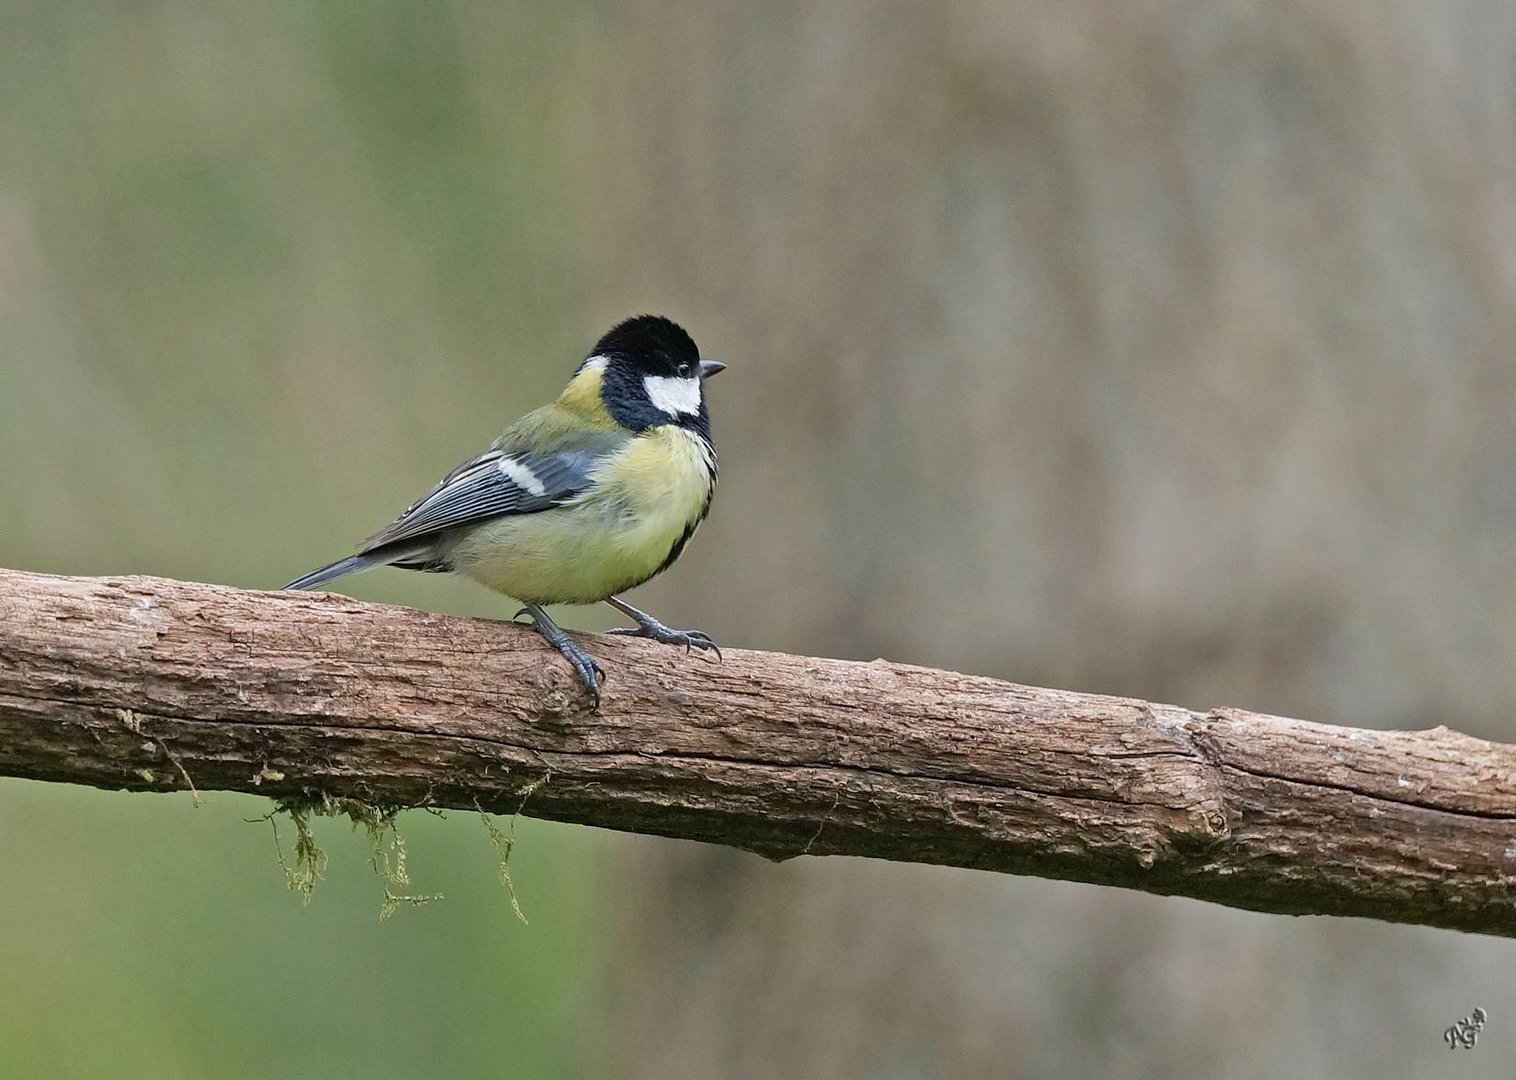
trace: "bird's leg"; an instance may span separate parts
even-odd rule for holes
[[[540,605],[528,604],[523,610],[531,617],[535,629],[566,658],[598,707],[600,699],[599,681],[605,676],[601,666],[572,640],[570,636],[551,619]]]
[[[629,605],[615,597],[609,597],[606,602],[636,622],[636,628],[620,627],[609,630],[608,634],[645,637],[666,644],[683,645],[687,652],[692,648],[715,651],[718,660],[722,656],[715,642],[704,632],[696,630],[681,631],[669,628],[653,617]]]

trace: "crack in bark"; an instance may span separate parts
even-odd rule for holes
[[[1446,806],[1409,799],[1398,799],[1384,793],[1363,790],[1349,785],[1334,783],[1324,780],[1310,780],[1252,769],[1233,762],[1223,762],[1221,768],[1262,780],[1269,780],[1305,788],[1337,791],[1376,801],[1455,816],[1495,822],[1509,822],[1516,825],[1516,812],[1484,811],[1476,809],[1451,809]],[[1516,844],[1516,835],[1512,839]]]
[[[768,770],[786,775],[799,771],[864,775],[940,784],[1085,804],[1158,808],[1180,812],[1193,811],[1198,804],[1179,804],[1153,799],[1110,797],[1082,790],[1033,787],[1013,782],[999,783],[948,772],[919,772],[827,761],[773,761],[673,749],[645,750],[542,747],[484,735],[365,723],[322,724],[302,720],[264,719],[207,720],[201,717],[147,711],[139,708],[130,710],[145,725],[152,722],[206,727],[210,732],[265,727],[288,731],[313,732],[338,738],[345,735],[372,736],[400,735],[410,738],[462,744],[482,744],[548,760],[551,756],[566,762],[581,758],[600,761],[671,760],[684,764],[704,764],[715,768],[734,767]],[[102,704],[75,706],[66,699],[11,694],[7,696],[40,703],[84,708],[94,711],[117,711],[119,707]],[[1193,760],[1176,752],[1156,752],[1152,756],[1171,756]],[[265,755],[262,759],[268,764],[287,764]],[[205,759],[191,755],[191,762]]]

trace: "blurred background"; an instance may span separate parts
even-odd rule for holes
[[[1500,2],[877,2],[678,5],[451,2],[9,2],[0,19],[0,565],[67,574],[146,573],[265,589],[344,552],[518,414],[548,399],[605,327],[638,310],[673,315],[731,369],[711,389],[723,479],[710,520],[675,570],[633,600],[730,645],[931,664],[1040,684],[1376,727],[1448,726],[1516,741],[1516,370],[1510,357],[1516,250],[1516,10]],[[1515,942],[1359,921],[1279,918],[1087,886],[856,860],[766,861],[716,848],[521,821],[511,870],[529,926],[511,916],[484,827],[470,814],[403,817],[416,890],[447,898],[382,923],[366,842],[338,822],[316,823],[333,864],[308,908],[284,888],[262,799],[131,795],[0,780],[0,1075],[23,1077],[915,1077],[1509,1076],[1516,1050]],[[383,570],[340,586],[361,598],[506,618],[513,606],[467,584]],[[1440,1032],[1479,1005],[1492,1017],[1476,1049],[1449,1054]],[[600,611],[566,611],[581,629],[611,624]]]

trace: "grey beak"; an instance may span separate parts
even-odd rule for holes
[[[713,376],[726,369],[726,365],[719,361],[707,359],[701,359],[699,366],[699,372],[702,380]]]

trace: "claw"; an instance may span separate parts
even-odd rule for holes
[[[572,656],[565,652],[565,656],[569,661],[580,681],[593,700],[594,706],[597,710],[600,702],[600,683],[605,677],[605,672],[598,663],[581,652],[576,656]]]
[[[634,627],[617,627],[606,632],[613,635],[643,637],[663,643],[684,646],[687,654],[694,649],[714,651],[718,660],[722,659],[721,652],[709,635],[699,630],[680,631],[669,628],[656,619],[613,596],[605,601],[638,624]]]
[[[714,651],[719,660],[722,652],[710,636],[699,630],[681,631],[672,629],[650,620],[649,624],[632,627],[616,627],[605,632],[612,635],[648,638],[661,643],[685,647],[687,654],[696,649],[703,651]]]
[[[605,678],[604,669],[580,647],[538,606],[533,605],[523,609],[532,619],[534,628],[563,655],[592,699],[594,709],[598,709],[600,702],[600,684]]]

